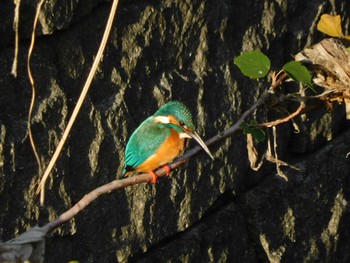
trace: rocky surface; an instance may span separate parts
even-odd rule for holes
[[[14,40],[13,25],[14,4],[9,2],[0,9],[0,215],[0,240],[8,240],[34,226],[52,219],[72,206],[87,192],[114,179],[121,172],[125,145],[133,130],[162,104],[171,99],[184,101],[193,111],[200,136],[208,138],[232,125],[269,84],[242,77],[232,60],[244,50],[260,49],[270,57],[274,68],[280,67],[296,53],[323,37],[315,28],[321,13],[337,12],[342,15],[344,25],[348,28],[350,3],[343,1],[242,1],[176,1],[121,1],[104,57],[82,109],[48,183],[45,207],[40,209],[34,186],[38,178],[38,169],[27,135],[27,118],[31,95],[31,89],[27,74],[27,56],[35,8],[33,2],[21,1],[19,31],[18,77],[10,75],[14,54]],[[47,237],[45,262],[66,262],[73,259],[82,262],[113,262],[118,261],[141,262],[233,262],[348,262],[350,253],[349,216],[350,134],[343,107],[339,106],[333,113],[319,110],[298,120],[303,129],[300,134],[293,134],[293,125],[285,124],[277,129],[280,158],[298,167],[300,171],[284,168],[288,183],[277,176],[274,164],[265,164],[259,172],[250,170],[245,137],[240,133],[211,148],[216,158],[213,162],[204,154],[195,157],[186,165],[155,185],[139,185],[101,197],[70,222],[52,233]],[[37,37],[31,65],[37,94],[32,121],[33,133],[41,160],[47,164],[67,124],[98,48],[111,5],[109,1],[45,1],[36,33]],[[261,152],[267,147],[265,142],[260,145]]]

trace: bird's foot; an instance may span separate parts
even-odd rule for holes
[[[171,169],[169,165],[170,164],[166,164],[162,166],[162,169],[163,167],[166,173],[165,175],[168,176],[170,175]]]
[[[153,171],[148,172],[152,175],[152,181],[151,181],[154,185],[157,182],[158,178],[157,174]],[[167,163],[166,165],[162,165],[164,166],[160,167],[164,169],[166,173],[165,175],[168,176],[170,175],[171,169],[169,165]]]
[[[157,182],[158,177],[154,171],[152,171],[148,172],[152,175],[152,179],[151,183],[154,184]]]

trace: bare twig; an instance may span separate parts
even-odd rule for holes
[[[272,81],[271,88],[274,90],[281,86],[282,84],[288,77],[287,73],[286,73],[282,70],[277,73],[273,72],[272,75]]]
[[[260,124],[257,125],[257,127],[271,127],[276,126],[283,123],[287,122],[293,118],[299,115],[305,107],[304,103],[301,103],[297,110],[291,114],[284,118],[273,121]]]
[[[259,106],[265,102],[271,92],[270,90],[265,90],[261,95],[257,101],[246,111],[245,111],[237,122],[226,130],[220,133],[206,141],[206,145],[211,145],[225,138],[230,136],[235,132],[240,129],[240,126],[244,121],[247,117],[254,113],[254,112]],[[199,145],[192,150],[197,149],[198,152],[201,149]]]
[[[67,139],[71,129],[79,112],[86,95],[88,91],[96,71],[99,64],[102,58],[103,53],[110,33],[113,21],[116,11],[118,4],[118,0],[114,0],[111,9],[110,13],[104,33],[100,46],[93,64],[80,96],[67,125],[67,126],[57,147],[45,171],[39,184],[37,189],[37,193],[41,192],[40,199],[41,206],[44,202],[44,196],[45,184],[48,177],[57,160],[62,149]]]
[[[17,75],[17,67],[18,59],[19,41],[19,18],[20,4],[20,0],[14,0],[15,8],[14,15],[14,19],[13,26],[15,33],[15,49],[14,56],[11,73],[16,79]]]
[[[120,180],[115,180],[109,183],[99,187],[87,194],[77,203],[70,209],[64,213],[59,216],[58,218],[51,222],[44,226],[50,231],[51,231],[73,218],[75,216],[86,207],[93,201],[102,195],[107,194],[118,189],[124,188],[132,185],[144,183],[152,181],[152,174],[141,174],[139,175],[130,177]],[[160,177],[164,176],[165,172],[162,168],[157,171],[157,175]]]
[[[31,84],[32,92],[32,96],[29,110],[28,115],[28,122],[27,124],[28,128],[28,132],[30,143],[36,159],[38,166],[38,174],[40,175],[42,171],[42,167],[39,155],[36,148],[34,139],[32,134],[31,125],[32,113],[34,106],[36,95],[35,84],[34,79],[32,75],[31,68],[31,58],[34,47],[35,41],[35,37],[36,37],[35,33],[40,11],[43,4],[45,0],[41,0],[38,4],[34,20],[30,46],[28,51],[27,66],[28,77]]]
[[[281,163],[278,157],[277,144],[277,137],[276,126],[274,126],[272,127],[273,133],[273,137],[274,151],[274,155],[276,162],[276,166],[277,174],[286,181],[288,181],[288,177],[284,174],[282,170],[280,169]]]

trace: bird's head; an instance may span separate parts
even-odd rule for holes
[[[163,124],[173,129],[178,132],[181,138],[191,138],[195,139],[200,146],[204,149],[209,156],[213,159],[213,157],[210,151],[204,142],[196,132],[195,129],[191,113],[187,107],[182,103],[178,101],[171,101],[161,107],[153,116],[153,121]]]

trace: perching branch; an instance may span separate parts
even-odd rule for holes
[[[99,187],[86,195],[76,204],[70,209],[61,215],[56,219],[41,227],[36,227],[24,233],[18,237],[4,243],[0,243],[0,261],[5,258],[16,259],[23,259],[22,255],[26,252],[26,260],[35,253],[33,252],[40,250],[35,248],[42,247],[44,243],[46,234],[70,220],[89,205],[93,201],[102,195],[107,194],[118,189],[137,184],[151,182],[153,176],[150,174],[141,174],[139,175],[120,180],[115,180],[109,183]],[[241,124],[261,105],[266,102],[269,97],[273,95],[276,88],[281,85],[286,78],[285,74],[278,73],[275,77],[270,89],[263,92],[257,102],[248,109],[234,125],[206,141],[208,146],[218,142],[230,136],[235,132],[240,129]],[[174,169],[184,164],[192,157],[201,151],[201,147],[197,146],[188,151],[182,156],[170,164],[170,168]],[[311,107],[303,107],[304,101],[308,101],[306,96],[304,100],[298,100],[301,104],[299,108],[292,114],[280,120],[268,123],[265,123],[265,126],[274,126],[292,119],[294,117],[299,115]],[[160,168],[155,173],[160,177],[165,176],[166,172],[164,168]],[[28,246],[30,246],[30,253],[28,256]],[[284,100],[288,100],[287,95]],[[277,165],[281,165],[280,160]],[[334,94],[333,91],[328,94]],[[322,101],[322,98],[317,98],[321,101]],[[343,90],[338,91],[339,92],[343,92]]]
[[[140,174],[138,175],[127,178],[120,180],[115,180],[96,189],[86,195],[75,205],[70,209],[61,215],[56,219],[45,226],[44,227],[48,229],[48,232],[53,230],[71,219],[75,216],[92,202],[100,196],[125,187],[133,185],[152,181],[152,174]],[[256,103],[250,107],[247,111],[243,113],[241,117],[236,123],[226,130],[222,132],[211,138],[205,142],[208,146],[216,143],[230,136],[235,132],[240,129],[241,123],[248,117],[261,105],[265,102],[269,94],[267,89],[260,97]],[[189,161],[189,159],[199,153],[203,149],[199,146],[196,146],[174,161],[173,163],[169,164],[172,170],[179,167],[185,163]],[[159,168],[156,172],[159,178],[165,176],[166,172],[165,168]]]
[[[20,254],[27,248],[26,246],[30,245],[34,246],[37,244],[42,244],[45,239],[45,235],[75,217],[78,213],[84,209],[92,202],[102,195],[110,193],[113,191],[133,185],[152,181],[152,174],[138,174],[140,175],[130,177],[120,180],[115,180],[96,189],[87,194],[77,203],[74,206],[54,220],[41,227],[35,227],[16,238],[1,244],[0,245],[0,260],[4,256],[12,256]],[[254,105],[249,108],[241,117],[237,122],[225,131],[220,133],[206,141],[206,145],[211,145],[220,141],[230,136],[240,128],[241,123],[255,111],[257,107],[264,103],[268,97],[269,91],[265,91]],[[169,165],[172,170],[177,168],[187,162],[194,156],[202,150],[202,147],[196,146]],[[166,175],[166,171],[163,167],[155,171],[159,178]]]
[[[71,219],[75,216],[92,202],[100,196],[125,187],[137,184],[144,183],[152,181],[152,175],[147,173],[148,174],[140,174],[136,176],[129,177],[121,180],[115,180],[96,189],[87,194],[76,204],[70,209],[64,213],[59,216],[58,218],[44,226],[47,230],[49,232],[53,230]],[[206,145],[211,145],[216,143],[230,136],[235,132],[240,129],[241,123],[255,111],[257,107],[264,103],[267,97],[268,97],[269,91],[265,91],[254,105],[249,108],[241,117],[237,122],[225,131],[220,133],[206,141]],[[187,152],[179,158],[169,165],[172,170],[177,168],[189,161],[189,159],[199,153],[202,149],[201,147],[197,146]],[[166,172],[165,168],[159,168],[156,172],[159,178],[165,176]]]

